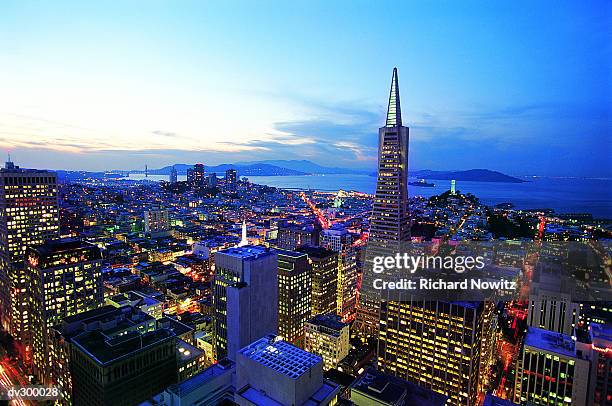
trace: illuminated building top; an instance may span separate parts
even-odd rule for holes
[[[389,99],[387,116],[386,121],[386,127],[395,127],[402,126],[401,113],[400,99],[399,94],[399,86],[398,81],[397,68],[394,68],[393,71],[391,87]]]
[[[310,353],[288,343],[269,337],[264,337],[254,342],[240,351],[242,355],[255,361],[275,371],[292,378],[297,379],[303,374],[310,370],[311,367],[322,362],[321,357]]]

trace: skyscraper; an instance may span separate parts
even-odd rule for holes
[[[305,323],[311,316],[311,268],[306,254],[292,251],[278,250],[278,305],[279,317],[278,334],[287,341],[301,348],[304,348]]]
[[[362,280],[359,305],[357,311],[355,326],[364,337],[376,335],[378,329],[380,306],[380,291],[373,289],[373,283],[372,262],[374,257],[381,256],[394,255],[401,251],[401,243],[409,240],[410,234],[410,225],[408,209],[408,193],[407,189],[408,167],[409,128],[402,125],[397,67],[393,69],[387,116],[385,126],[379,129],[378,146],[378,163],[377,184],[370,222],[370,232]]]
[[[543,271],[542,269],[536,268],[533,277],[529,294],[528,324],[531,326],[569,335],[572,335],[580,314],[580,305],[572,299],[575,288],[573,281],[566,278],[561,278],[557,275],[553,273]]]
[[[216,173],[213,172],[208,175],[207,174],[206,181],[207,187],[212,188],[218,187],[217,186],[217,178]]]
[[[306,253],[311,267],[312,285],[312,316],[320,314],[336,313],[336,304],[338,269],[338,254],[334,251],[323,248],[306,246],[298,249],[298,251]]]
[[[74,405],[102,406],[111,405],[136,405],[152,397],[177,381],[177,365],[176,346],[177,338],[174,332],[163,327],[146,333],[129,331],[119,336],[110,336],[99,330],[87,331],[72,339],[71,349],[72,391]]]
[[[229,193],[232,193],[236,192],[237,184],[237,171],[233,169],[227,169],[225,175],[225,188],[224,190]]]
[[[57,178],[55,172],[20,168],[9,161],[0,172],[0,301],[2,316],[2,323],[16,340],[21,341],[27,331],[27,325],[29,321],[26,290],[26,280],[24,270],[24,255],[27,247],[41,244],[47,240],[59,237]]]
[[[205,182],[205,168],[202,163],[196,163],[193,168],[187,171],[187,182],[195,186],[204,186]]]
[[[300,247],[305,246],[318,246],[318,236],[319,230],[313,225],[279,224],[277,238],[277,247],[281,249],[290,250],[295,250]]]
[[[332,229],[322,230],[320,234],[320,244],[322,247],[336,251],[339,255],[339,262],[337,284],[337,306],[336,313],[341,316],[343,321],[349,321],[354,319],[355,315],[358,273],[357,264],[357,252],[353,244],[353,238],[347,230],[343,228],[341,229]]]
[[[591,365],[590,360],[582,358],[585,354],[581,351],[577,351],[576,342],[573,338],[565,334],[553,332],[533,327],[529,327],[523,346],[522,356],[517,363],[517,373],[515,383],[515,402],[522,403],[541,404],[586,405],[591,375],[590,371]]]
[[[61,322],[64,317],[91,310],[100,306],[104,300],[101,268],[102,258],[100,250],[97,246],[74,239],[62,239],[49,241],[42,245],[28,248],[26,255],[27,260],[25,271],[30,321],[29,331],[31,336],[31,341],[24,341],[32,346],[34,371],[40,382],[48,383],[51,376],[51,358],[48,350],[51,340],[51,328]]]
[[[176,168],[173,165],[172,167],[169,176],[169,183],[177,183],[178,179],[178,176]]]
[[[439,301],[421,302],[397,302],[391,301],[382,304],[381,308],[378,357],[380,370],[448,396],[450,405],[461,406],[472,406],[477,404],[481,367],[483,347],[492,340],[494,326],[486,322],[495,308],[486,302],[443,302]]]
[[[256,246],[246,246],[219,251],[215,256],[215,273],[213,285],[214,323],[214,341],[217,360],[227,357],[233,360],[237,351],[241,348],[259,337],[276,332],[278,325],[278,271],[277,254],[262,247]]]

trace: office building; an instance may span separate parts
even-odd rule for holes
[[[42,245],[27,248],[25,270],[30,322],[28,327],[29,337],[24,342],[31,348],[34,372],[40,382],[48,383],[51,376],[51,360],[49,350],[51,332],[50,328],[60,323],[63,318],[100,307],[103,301],[103,286],[101,270],[102,256],[99,248],[92,244],[72,239],[51,240]]]
[[[528,322],[529,326],[569,335],[573,335],[573,330],[580,316],[580,305],[572,301],[572,297],[575,286],[573,281],[562,277],[558,274],[554,272],[547,272],[543,269],[537,268],[530,286],[528,316]]]
[[[261,405],[334,405],[337,401],[338,394],[340,389],[337,384],[324,380],[323,376],[322,359],[288,343],[273,335],[270,335],[255,341],[238,352],[236,362],[236,384],[235,403],[242,406]]]
[[[173,165],[172,167],[169,175],[169,183],[173,184],[178,182],[178,174],[176,169]]]
[[[59,237],[57,178],[55,172],[20,168],[9,161],[4,168],[0,169],[0,270],[0,308],[3,325],[18,343],[27,336],[29,319],[26,290],[26,279],[24,271],[24,255],[27,247],[41,244],[47,240]]]
[[[311,316],[311,270],[307,254],[292,251],[278,250],[278,257],[278,333],[284,340],[293,344],[304,349],[304,327],[306,322]]]
[[[278,261],[276,253],[260,246],[245,246],[218,251],[215,256],[215,274],[213,282],[214,322],[214,337],[216,356],[217,360],[228,357],[233,360],[237,351],[257,338],[277,331],[278,323]]]
[[[116,307],[130,306],[143,312],[149,315],[155,319],[163,318],[164,304],[165,303],[151,296],[138,291],[128,291],[128,292],[116,294],[106,298],[104,303]]]
[[[492,325],[484,322],[494,308],[481,302],[431,302],[388,302],[382,304],[379,336],[378,363],[379,370],[433,390],[448,397],[449,405],[464,406],[473,406],[477,404],[478,392],[478,385],[484,378],[479,375],[483,343],[489,343],[495,331],[487,331]]]
[[[324,370],[328,370],[337,367],[339,363],[348,355],[350,348],[349,337],[350,339],[349,324],[341,322],[339,316],[329,314],[325,315],[316,315],[305,323],[305,350],[322,357]]]
[[[337,283],[336,313],[341,316],[343,321],[352,321],[355,316],[357,293],[358,272],[357,263],[357,252],[353,244],[353,236],[345,229],[327,229],[320,232],[320,245],[325,248],[330,249],[337,252],[339,256],[339,261]]]
[[[206,178],[206,183],[207,187],[212,188],[216,188],[218,183],[218,181],[216,173],[213,172],[213,173],[208,174]]]
[[[591,340],[591,345],[594,352],[592,367],[594,371],[593,398],[593,406],[600,406],[609,405],[612,401],[612,326],[603,324],[591,323],[589,328]]]
[[[187,170],[187,182],[192,185],[200,187],[205,186],[205,168],[203,164],[199,163],[196,163],[193,168]]]
[[[309,263],[311,268],[312,288],[312,310],[311,314],[314,316],[320,314],[336,313],[337,286],[338,270],[339,266],[338,259],[338,253],[334,251],[318,247],[308,247],[298,248],[298,251],[307,254]]]
[[[85,332],[98,330],[110,338],[120,336],[130,332],[137,332],[141,334],[157,330],[156,320],[152,317],[135,308],[124,306],[119,308],[108,305],[66,317],[57,325],[51,329],[50,342],[48,349],[51,361],[51,382],[60,389],[62,405],[73,404],[72,381],[72,339]]]
[[[278,226],[277,239],[277,248],[294,251],[298,248],[305,246],[318,246],[318,236],[319,230],[316,226],[311,224],[307,225],[286,224],[282,224]]]
[[[205,351],[194,346],[188,342],[181,339],[177,339],[176,349],[177,367],[177,381],[181,382],[190,378],[198,373],[206,367],[206,360]]]
[[[376,405],[387,406],[403,405],[444,406],[447,399],[445,396],[388,374],[376,370],[372,368],[368,368],[350,385],[350,401],[356,406],[372,406]]]
[[[140,406],[181,406],[233,404],[234,398],[235,363],[228,359],[222,359],[217,363],[202,371],[190,378],[175,385],[171,385],[166,390],[147,401],[143,402]]]
[[[224,188],[225,192],[231,193],[235,193],[237,189],[237,171],[233,169],[228,169],[225,173],[225,179]]]
[[[151,209],[144,212],[144,225],[145,233],[153,238],[158,237],[166,236],[170,235],[171,226],[170,225],[168,210],[160,209]]]
[[[408,168],[409,128],[402,125],[398,78],[397,69],[394,67],[393,73],[386,121],[385,126],[379,129],[378,146],[378,162],[377,183],[370,221],[370,231],[362,279],[360,298],[356,316],[355,327],[362,337],[376,336],[378,330],[380,315],[380,291],[373,288],[374,275],[372,271],[373,258],[379,256],[392,256],[402,251],[402,243],[408,241],[410,236],[410,223],[408,209],[408,194],[407,190]]]
[[[72,391],[74,404],[93,406],[122,405],[129,406],[141,403],[159,393],[177,381],[176,336],[169,329],[157,329],[143,334],[133,331],[117,336],[111,337],[100,331],[88,331],[73,338],[71,348]]]
[[[587,405],[590,380],[590,360],[582,358],[582,354],[578,354],[575,340],[568,335],[529,326],[523,345],[522,354],[517,362],[514,401],[521,404],[528,402],[535,404]]]

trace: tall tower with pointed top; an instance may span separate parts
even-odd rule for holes
[[[370,233],[367,247],[358,308],[355,324],[362,337],[375,336],[378,331],[381,296],[379,290],[374,289],[373,284],[375,275],[372,271],[373,258],[379,256],[394,256],[400,251],[402,243],[410,240],[410,226],[408,208],[408,193],[407,189],[408,173],[408,162],[409,128],[402,125],[397,68],[394,68],[392,77],[388,108],[385,126],[379,129],[377,187],[370,220]]]

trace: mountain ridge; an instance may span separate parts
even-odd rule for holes
[[[210,173],[224,174],[227,169],[236,169],[239,176],[294,176],[340,174],[359,174],[377,176],[370,170],[363,170],[348,168],[328,167],[306,160],[266,160],[262,161],[243,161],[232,164],[223,163],[219,165],[205,166],[205,172]],[[496,171],[485,169],[476,169],[447,171],[429,170],[412,170],[408,174],[412,177],[435,180],[448,180],[486,182],[517,183],[522,183],[527,181]],[[161,168],[148,170],[149,175],[169,175],[173,166],[179,175],[185,175],[193,165],[180,163],[173,165],[169,165]],[[138,171],[121,171],[133,173],[145,173],[139,169]]]

